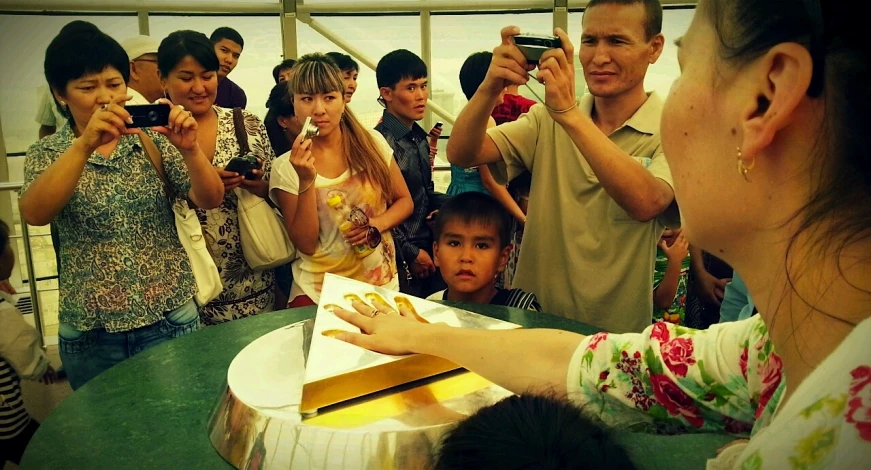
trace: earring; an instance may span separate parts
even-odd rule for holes
[[[164,98],[168,101],[170,101],[169,98],[167,90],[164,90]]]
[[[755,166],[755,158],[751,161],[750,165],[746,165],[744,161],[740,147],[737,147],[737,164],[738,172],[744,177],[747,182],[751,182],[750,181],[747,175]]]

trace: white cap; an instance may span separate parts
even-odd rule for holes
[[[141,35],[137,35],[126,39],[122,41],[121,45],[127,54],[130,60],[132,61],[146,54],[157,54],[159,45],[159,42],[151,36]]]

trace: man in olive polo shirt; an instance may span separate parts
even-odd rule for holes
[[[513,37],[520,32],[516,27],[505,28],[484,82],[457,119],[447,150],[450,162],[467,168],[488,163],[497,180],[508,181],[525,169],[533,174],[523,247],[515,279],[516,287],[535,293],[546,311],[617,332],[641,331],[652,322],[652,281],[656,244],[665,227],[679,224],[668,165],[662,153],[659,130],[662,101],[655,93],[647,94],[642,86],[647,67],[658,59],[663,47],[661,6],[657,0],[642,0],[629,4],[612,0],[592,0],[585,11],[579,57],[590,92],[578,101],[575,96],[573,47],[563,30],[556,31],[564,47],[546,51],[539,60],[537,79],[545,84],[545,105],[537,105],[517,121],[485,131],[487,119],[506,85],[525,82],[534,66],[528,64],[521,50],[513,44]]]

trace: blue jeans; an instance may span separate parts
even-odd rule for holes
[[[200,324],[198,310],[195,301],[191,300],[182,306],[165,314],[164,319],[154,324],[128,331],[112,333],[100,328],[84,332],[78,330],[68,323],[60,323],[58,332],[60,356],[73,390],[77,389],[90,380],[116,364],[145,350],[173,338],[179,337],[199,329]]]

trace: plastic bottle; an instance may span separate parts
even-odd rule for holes
[[[355,223],[351,220],[355,220],[359,223],[363,223],[368,224],[368,218],[359,208],[352,208],[344,203],[344,199],[340,194],[335,194],[326,201],[330,208],[338,212],[342,221],[339,225],[339,229],[345,236],[355,228]],[[378,245],[377,243],[373,248],[368,242],[361,245],[354,245],[353,248],[358,258],[364,258],[374,252]]]

